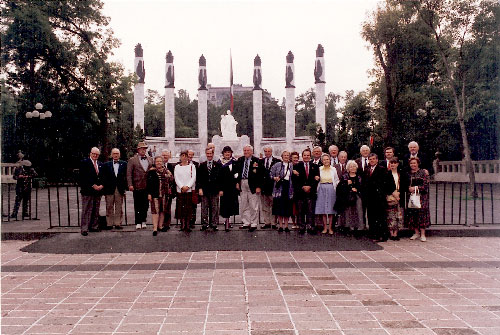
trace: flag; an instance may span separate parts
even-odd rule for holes
[[[233,83],[233,75],[232,60],[231,49],[230,52],[230,110],[232,115],[234,108],[234,100]]]

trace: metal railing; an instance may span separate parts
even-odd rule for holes
[[[429,201],[432,225],[467,225],[500,224],[500,184],[488,183],[475,184],[475,190],[478,196],[477,198],[471,197],[468,184],[460,182],[440,182],[432,181],[430,185]],[[70,182],[60,183],[48,183],[42,188],[35,184],[32,190],[31,201],[29,207],[29,216],[23,218],[21,208],[18,217],[22,220],[48,220],[50,228],[57,227],[80,227],[81,197],[79,193],[79,187],[74,183]],[[14,205],[15,195],[15,184],[5,182],[2,186],[2,221],[18,220],[9,216]],[[124,225],[128,225],[129,219],[133,222],[134,212],[132,196],[131,192],[127,192],[123,203]],[[105,215],[105,205],[102,203],[100,213]],[[239,216],[233,218],[233,223],[239,220]],[[198,214],[197,223],[201,220]],[[174,203],[171,211],[175,210]]]

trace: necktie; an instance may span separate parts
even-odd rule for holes
[[[308,164],[306,161],[305,166],[305,170],[306,178],[307,180],[309,173]]]
[[[211,172],[212,167],[212,163],[210,160],[208,163],[208,169],[209,175]]]
[[[266,169],[269,170],[269,158],[266,158]]]
[[[99,174],[98,166],[96,160],[93,160],[93,164],[97,175],[98,174]]]
[[[366,158],[364,160],[365,162],[364,169],[367,169],[368,167],[368,162]]]
[[[248,177],[248,159],[246,159],[245,162],[244,169],[242,177],[243,179],[247,179]]]
[[[145,156],[141,157],[141,160],[146,160],[147,158],[148,157]]]

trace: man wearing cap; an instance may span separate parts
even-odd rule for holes
[[[31,166],[31,162],[28,160],[23,160],[24,155],[20,152],[17,156],[21,159],[17,163],[19,166],[15,168],[13,178],[15,180],[17,180],[16,188],[16,192],[15,203],[12,214],[11,213],[11,218],[17,218],[19,208],[22,200],[22,217],[25,218],[30,216],[29,212],[31,208],[30,204],[31,202],[31,184],[32,178],[37,176],[37,174]]]
[[[148,194],[146,188],[146,177],[147,171],[153,166],[153,158],[146,156],[147,144],[144,142],[139,142],[137,148],[137,154],[130,158],[127,165],[127,182],[129,190],[133,192],[134,205],[136,229],[146,228],[146,224],[147,212],[149,208]]]
[[[90,157],[88,157],[81,162],[79,172],[79,181],[80,191],[82,198],[81,234],[86,237],[89,231],[99,231],[98,223],[99,211],[102,194],[103,184],[101,178],[102,163],[98,161],[100,150],[96,147],[92,147],[90,153]]]

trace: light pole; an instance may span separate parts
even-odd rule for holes
[[[44,144],[46,139],[36,135],[38,135],[40,130],[36,130],[40,128],[40,127],[33,125],[33,122],[36,122],[37,126],[39,121],[34,120],[43,120],[48,119],[52,117],[52,112],[49,110],[43,111],[43,106],[41,102],[36,102],[34,111],[29,111],[25,113],[26,120],[32,120],[30,123],[32,128],[30,132],[31,133],[29,137],[28,146],[30,159],[37,163],[41,163],[38,159],[38,154],[40,148],[38,143],[42,140]],[[43,133],[45,133],[45,121],[41,124],[43,124]],[[41,153],[46,156],[46,153]],[[34,134],[35,131],[38,134]],[[45,150],[45,145],[43,147]],[[36,158],[33,156],[37,156]],[[42,135],[45,136],[45,134]]]

